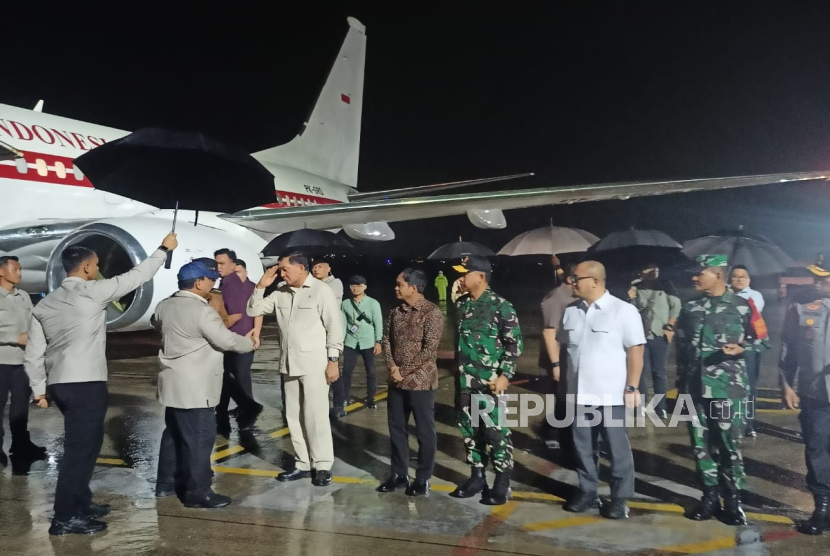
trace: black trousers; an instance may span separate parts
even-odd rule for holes
[[[83,514],[88,510],[92,500],[92,494],[89,486],[103,441],[105,420],[108,403],[108,393],[106,381],[56,384],[48,386],[48,393],[64,416],[65,426],[64,455],[60,463],[54,508],[56,521],[64,521]]]
[[[211,492],[212,472],[210,459],[216,437],[216,423],[214,408],[182,409],[168,407],[165,411],[165,421],[166,427],[163,433],[160,449],[157,482],[157,490],[175,490],[183,500],[201,497]]]
[[[352,378],[359,355],[363,360],[367,375],[367,402],[373,402],[376,393],[377,385],[376,373],[374,363],[374,356],[373,347],[368,349],[356,349],[346,346],[344,349],[344,360],[341,377],[332,384],[333,389],[334,407],[339,408],[344,406],[350,398]]]
[[[251,369],[254,358],[254,352],[244,353],[225,352],[224,357],[224,368],[223,385],[219,404],[215,410],[218,416],[226,418],[231,397],[241,410],[247,410],[259,404],[253,399]]]
[[[830,496],[830,403],[805,396],[801,398],[801,412],[799,416],[805,448],[805,456],[807,468],[806,480],[809,491],[815,495],[821,495]]]
[[[2,417],[9,395],[11,395],[11,401],[9,413],[9,426],[12,438],[12,446],[18,445],[23,446],[28,443],[27,427],[28,421],[28,406],[31,394],[28,377],[22,365],[0,365],[0,451],[2,451],[4,432],[2,421]]]
[[[437,441],[434,416],[435,390],[421,391],[402,390],[391,385],[388,390],[387,406],[388,422],[391,444],[391,468],[392,472],[402,476],[408,476],[409,460],[409,448],[407,428],[410,416],[414,415],[418,445],[418,465],[415,478],[426,480],[430,478],[434,470]]]

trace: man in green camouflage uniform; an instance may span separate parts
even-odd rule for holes
[[[523,341],[516,312],[510,302],[495,294],[489,287],[492,269],[488,259],[471,255],[463,266],[454,267],[463,274],[464,285],[469,294],[457,302],[458,321],[457,362],[458,367],[456,407],[460,430],[464,439],[467,463],[471,466],[471,478],[452,493],[454,497],[467,498],[483,492],[482,504],[498,505],[506,503],[511,471],[513,467],[511,432],[504,424],[506,416],[497,396],[504,393],[516,371],[517,361],[523,349]],[[484,470],[489,460],[492,461],[496,474],[493,488],[488,491]],[[473,404],[477,404],[477,411],[473,411]]]
[[[703,485],[701,504],[690,512],[689,517],[696,520],[706,520],[720,512],[719,483],[723,487],[724,505],[722,521],[733,526],[746,523],[740,504],[740,492],[745,487],[745,475],[740,446],[747,411],[754,411],[747,404],[749,385],[744,353],[754,349],[758,343],[751,324],[751,309],[748,302],[726,287],[727,257],[723,255],[702,255],[697,257],[702,269],[692,278],[696,289],[706,295],[685,303],[677,323],[677,376],[679,394],[691,395],[697,419],[688,424],[698,472]]]

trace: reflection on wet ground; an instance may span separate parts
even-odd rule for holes
[[[232,431],[230,440],[218,435],[214,456],[216,491],[233,497],[232,505],[222,510],[188,510],[176,499],[157,500],[153,497],[158,446],[163,426],[162,409],[155,400],[157,342],[152,334],[109,337],[111,403],[106,425],[106,439],[92,485],[97,501],[113,505],[107,533],[86,537],[50,538],[46,533],[51,515],[58,463],[62,452],[62,419],[57,409],[31,410],[31,436],[49,449],[49,458],[24,468],[0,470],[0,553],[17,555],[76,554],[289,554],[490,554],[826,554],[827,539],[796,535],[791,524],[813,510],[804,482],[805,468],[796,412],[782,410],[777,398],[774,352],[765,356],[758,410],[759,437],[744,439],[744,455],[749,476],[745,502],[751,524],[736,529],[714,521],[699,523],[683,518],[683,511],[699,497],[686,429],[657,428],[650,424],[630,429],[637,473],[636,498],[631,501],[631,519],[613,523],[592,512],[576,515],[562,511],[561,501],[570,495],[577,480],[567,454],[556,448],[540,416],[514,430],[515,464],[512,501],[502,507],[487,507],[474,499],[456,500],[447,495],[468,474],[455,421],[450,359],[452,335],[448,329],[442,343],[441,378],[436,406],[438,453],[432,493],[426,498],[408,498],[403,493],[381,494],[373,490],[389,471],[389,444],[383,389],[378,393],[379,411],[370,411],[357,402],[333,428],[336,457],[333,485],[321,489],[305,481],[281,484],[273,478],[291,462],[290,441],[283,421],[273,341],[257,353],[254,369],[255,397],[267,407],[253,431]],[[551,385],[536,367],[539,333],[528,326],[527,347],[513,391],[548,393]],[[360,366],[355,374],[354,395],[366,390]],[[603,464],[601,494],[608,495],[609,468]],[[378,358],[379,384],[385,384],[385,366]],[[266,340],[272,340],[276,330],[268,325]],[[413,455],[417,447],[411,434]]]

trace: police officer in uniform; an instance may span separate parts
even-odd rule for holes
[[[784,402],[791,409],[801,409],[800,417],[807,469],[807,487],[814,496],[815,506],[814,512],[809,520],[799,523],[796,529],[805,534],[818,535],[830,528],[830,341],[828,322],[830,315],[830,270],[812,264],[809,268],[815,278],[815,287],[795,294],[786,314],[782,331],[782,342],[783,346],[780,364],[780,380]]]
[[[518,359],[523,349],[523,341],[517,315],[511,303],[494,293],[489,286],[492,270],[488,259],[478,256],[470,256],[464,264],[453,268],[463,274],[462,279],[469,295],[458,301],[457,312],[459,316],[457,354],[458,375],[456,409],[466,451],[466,460],[471,469],[471,477],[450,495],[459,498],[469,498],[481,492],[487,492],[480,502],[490,505],[500,505],[506,503],[513,464],[511,432],[503,423],[506,418],[498,397],[505,392],[516,371]],[[493,409],[487,413],[490,423],[482,417],[473,422],[471,404],[477,403],[480,411],[485,409],[490,401]],[[488,459],[492,461],[496,473],[493,487],[488,493],[485,472]]]
[[[697,260],[701,268],[693,278],[695,289],[705,294],[684,304],[677,322],[677,384],[679,393],[690,395],[697,415],[696,421],[688,423],[698,474],[703,486],[703,496],[699,505],[687,515],[694,520],[707,520],[720,513],[719,482],[723,487],[724,507],[720,520],[729,525],[741,525],[747,522],[740,505],[740,492],[745,487],[745,475],[740,446],[745,424],[749,386],[744,354],[758,345],[751,322],[751,309],[747,302],[727,287],[727,257],[723,255],[700,255]]]
[[[160,449],[156,496],[160,498],[179,493],[186,508],[220,508],[230,503],[230,498],[213,492],[211,488],[212,472],[210,458],[216,434],[216,419],[214,409],[219,402],[223,379],[223,351],[246,353],[253,351],[254,345],[250,338],[229,331],[215,310],[209,306],[207,299],[220,274],[201,262],[193,261],[183,266],[178,273],[179,291],[159,304],[151,320],[153,327],[162,333],[163,347],[159,355],[161,367],[158,383],[158,396],[160,403],[166,407],[165,416],[166,429],[163,434]]]

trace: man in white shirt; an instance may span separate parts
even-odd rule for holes
[[[343,349],[344,327],[340,305],[329,287],[308,273],[308,259],[301,253],[295,252],[280,258],[279,266],[267,270],[256,286],[247,307],[247,313],[251,318],[275,312],[279,330],[280,354],[280,370],[285,380],[286,418],[295,453],[296,464],[294,469],[280,474],[277,478],[280,482],[309,478],[314,470],[313,485],[326,486],[332,482],[331,468],[334,460],[333,447],[329,417],[329,386],[339,378],[339,358]],[[278,272],[285,282],[265,298],[264,291],[276,281]]]
[[[611,295],[606,289],[605,267],[597,261],[587,261],[579,264],[570,279],[575,296],[583,300],[566,308],[557,333],[557,342],[567,346],[569,363],[567,373],[569,403],[576,403],[573,431],[580,491],[563,507],[566,511],[583,512],[600,504],[597,495],[598,471],[596,458],[598,434],[602,434],[604,441],[610,452],[612,466],[611,503],[602,505],[601,512],[605,518],[624,519],[629,516],[626,501],[634,492],[634,462],[624,422],[626,408],[633,410],[639,402],[638,385],[642,370],[645,336],[641,318],[635,307]],[[592,419],[588,420],[591,406],[598,408]]]
[[[750,288],[751,280],[747,267],[743,265],[735,265],[732,270],[730,280],[732,290],[740,297],[752,302],[760,316],[765,305],[765,301],[761,292]],[[748,351],[744,353],[750,388],[750,394],[749,401],[754,409],[757,392],[757,383],[759,378],[762,352],[763,348],[759,346],[759,351]],[[747,411],[745,436],[752,437],[757,437],[757,433],[754,427],[754,411]]]

